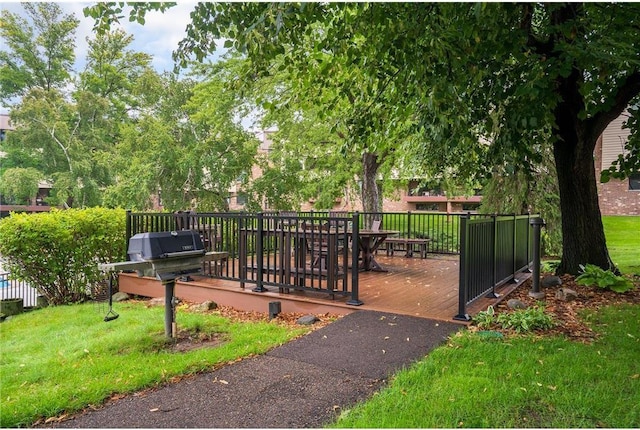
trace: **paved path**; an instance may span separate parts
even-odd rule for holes
[[[333,420],[344,409],[367,398],[384,386],[389,376],[423,357],[461,327],[459,324],[373,311],[359,311],[348,315],[310,334],[272,350],[264,355],[233,364],[146,392],[111,402],[99,409],[83,413],[70,420],[50,425],[54,427],[89,428],[288,428],[319,427]]]

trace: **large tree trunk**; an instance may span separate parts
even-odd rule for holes
[[[363,210],[365,213],[380,212],[381,208],[380,194],[377,182],[379,164],[377,155],[374,153],[365,152],[363,155],[363,173],[362,194]],[[368,217],[365,220],[365,224],[366,228],[371,228],[372,217]]]
[[[558,273],[579,274],[579,264],[594,264],[606,270],[615,268],[608,253],[598,200],[592,154],[584,150],[580,151],[576,150],[575,146],[564,143],[556,143],[554,149],[558,179],[562,220],[562,233],[563,253]]]
[[[557,139],[554,145],[554,154],[558,180],[562,221],[562,234],[563,250],[561,262],[557,270],[558,274],[567,273],[577,275],[580,271],[579,265],[588,263],[596,265],[604,269],[615,269],[608,253],[598,200],[593,153],[597,136],[588,133],[585,123],[579,120],[577,114],[581,108],[576,82],[578,78],[576,72],[566,80],[560,83],[559,89],[564,98],[555,109]]]

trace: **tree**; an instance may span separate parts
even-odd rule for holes
[[[12,98],[24,96],[31,90],[36,88],[46,91],[63,89],[68,82],[74,61],[75,35],[79,22],[73,15],[63,16],[61,7],[54,3],[22,3],[29,20],[5,10],[2,11],[2,26],[0,26],[0,35],[6,43],[9,51],[0,51],[0,101],[6,105],[11,104]]]
[[[0,184],[0,193],[3,197],[12,199],[18,204],[31,204],[37,193],[39,188],[39,182],[42,178],[40,172],[33,168],[20,168],[18,167],[5,170],[1,177]]]
[[[607,249],[598,203],[593,155],[596,140],[609,123],[629,106],[638,106],[640,90],[639,25],[640,5],[633,3],[503,3],[328,3],[278,4],[199,3],[192,15],[193,19],[175,57],[184,63],[191,54],[200,59],[215,49],[216,40],[225,37],[227,46],[234,46],[252,61],[254,73],[266,73],[273,59],[287,52],[286,68],[303,73],[318,53],[327,53],[346,65],[357,65],[365,78],[375,77],[384,84],[377,91],[356,93],[362,106],[383,101],[387,109],[386,125],[410,119],[424,135],[423,142],[443,150],[448,146],[461,147],[463,153],[480,153],[478,142],[486,142],[490,148],[484,162],[493,167],[533,166],[541,161],[541,148],[552,146],[558,182],[562,219],[563,251],[558,273],[578,273],[580,264],[590,263],[606,269],[613,268]],[[622,176],[638,165],[638,109],[632,107],[627,125],[633,128],[629,154],[619,172]],[[369,115],[353,117],[355,135],[372,126]],[[312,35],[316,42],[311,50],[302,42]],[[337,83],[327,74],[326,85]]]
[[[145,102],[143,86],[148,74],[152,73],[150,56],[127,49],[134,39],[121,31],[106,32],[89,41],[86,67],[77,80],[72,78],[72,65],[74,58],[75,32],[78,22],[72,15],[63,16],[58,4],[40,3],[24,4],[28,20],[8,12],[2,12],[7,24],[0,28],[0,34],[7,43],[9,50],[0,53],[2,72],[2,95],[4,102],[11,97],[11,117],[16,129],[6,147],[10,160],[26,162],[40,171],[42,176],[53,183],[50,203],[82,207],[99,205],[102,201],[101,191],[113,182],[111,154],[118,139],[120,125],[133,121]]]
[[[232,92],[226,91],[223,82],[236,76],[228,74],[228,67],[224,62],[207,69],[205,78],[200,83],[193,80],[178,80],[172,75],[157,76],[157,80],[147,76],[145,91],[149,104],[141,111],[137,121],[124,125],[121,130],[122,138],[116,149],[116,155],[112,161],[119,174],[115,184],[106,190],[105,203],[110,206],[119,205],[137,209],[149,209],[153,203],[149,197],[160,193],[162,205],[169,210],[195,209],[199,211],[228,210],[228,189],[242,173],[250,170],[257,147],[257,140],[237,123],[236,115],[241,104]]]

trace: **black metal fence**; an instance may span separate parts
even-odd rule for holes
[[[532,257],[532,235],[529,221],[534,215],[499,215],[453,214],[426,212],[394,212],[374,213],[309,211],[311,212],[247,213],[135,213],[127,212],[127,239],[135,234],[145,232],[190,229],[199,231],[207,251],[225,251],[230,256],[225,260],[204,263],[203,272],[207,276],[238,281],[244,289],[248,283],[256,291],[265,291],[267,287],[275,287],[286,293],[289,289],[306,290],[348,296],[350,304],[361,304],[358,295],[358,252],[352,252],[353,244],[358,242],[360,230],[369,228],[373,220],[380,221],[380,229],[397,231],[401,238],[428,238],[428,252],[444,254],[460,254],[459,309],[456,319],[467,319],[466,306],[482,295],[494,293],[497,287],[516,278],[517,273],[529,268]]]
[[[461,250],[459,280],[459,310],[454,319],[469,320],[465,307],[474,300],[484,295],[495,297],[495,289],[509,281],[517,282],[517,274],[529,269],[533,259],[533,230],[530,221],[539,215],[520,215],[502,216],[495,215],[484,217],[461,217],[460,236]]]
[[[244,213],[208,213],[198,214],[186,212],[172,213],[138,214],[127,212],[127,239],[137,233],[153,231],[189,229],[199,231],[206,251],[223,251],[228,253],[228,259],[203,263],[203,274],[213,277],[238,281],[243,289],[248,284],[252,286],[254,291],[265,291],[267,287],[276,287],[282,292],[287,292],[291,289],[312,291],[349,297],[348,304],[359,305],[358,292],[358,252],[352,252],[352,244],[357,243],[360,221],[357,212],[350,218],[325,214],[267,213],[250,214]]]
[[[461,217],[471,216],[473,218],[479,217],[479,219],[487,215],[460,213],[426,212],[418,212],[408,211],[406,212],[359,212],[360,228],[369,228],[373,219],[381,221],[380,228],[382,229],[398,231],[401,238],[423,239],[431,239],[428,243],[428,252],[440,254],[460,254],[459,231],[459,221]],[[320,212],[311,211],[307,212],[299,212],[298,217],[317,217],[342,216],[351,217],[357,212]]]

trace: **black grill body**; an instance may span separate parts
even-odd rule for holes
[[[205,250],[200,235],[193,231],[189,230],[182,231],[152,232],[136,234],[129,239],[128,253],[130,261],[151,261],[165,259],[177,259],[205,255]]]

